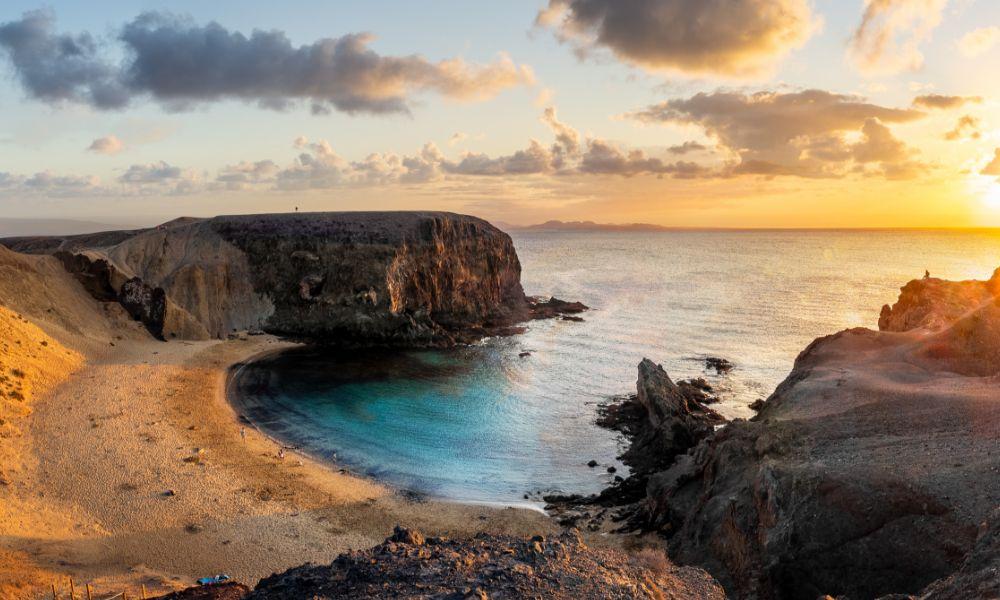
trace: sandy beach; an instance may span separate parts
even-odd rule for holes
[[[87,363],[35,400],[32,414],[24,418],[23,435],[14,440],[24,471],[5,489],[0,517],[0,547],[6,556],[0,578],[0,596],[13,599],[41,597],[55,583],[67,588],[70,576],[80,585],[88,581],[99,592],[144,586],[151,593],[184,587],[200,577],[223,573],[249,583],[277,571],[306,562],[327,563],[344,550],[366,548],[378,543],[399,523],[434,534],[464,535],[484,530],[528,535],[553,530],[553,523],[540,513],[521,509],[500,509],[440,502],[413,502],[374,482],[319,463],[290,450],[280,457],[278,444],[249,427],[242,438],[241,423],[224,396],[228,367],[257,354],[278,349],[285,343],[267,335],[223,342],[161,342],[147,339],[123,340],[86,354]],[[79,347],[95,346],[80,339]]]

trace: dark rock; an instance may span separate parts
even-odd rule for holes
[[[152,334],[158,338],[162,339],[166,314],[166,294],[162,288],[152,288],[136,277],[128,280],[121,287],[118,298],[119,302],[130,315],[134,319],[143,323]]]
[[[931,584],[919,594],[920,600],[942,600],[989,599],[1000,598],[1000,508],[994,511],[989,519],[980,525],[977,540],[973,548],[959,570],[946,578]]]
[[[153,600],[242,600],[248,596],[251,590],[245,585],[235,582],[226,582],[189,588],[181,591],[175,592],[154,598]]]
[[[532,319],[545,319],[558,317],[562,317],[566,320],[576,320],[568,316],[590,310],[587,306],[579,302],[568,302],[552,297],[545,299],[538,297],[532,297],[527,299],[529,311]]]
[[[555,538],[533,537],[529,539],[482,534],[466,540],[427,538],[423,545],[415,546],[397,540],[396,534],[374,549],[344,553],[328,566],[305,565],[262,579],[248,598],[255,600],[298,600],[306,598],[321,598],[325,600],[368,599],[427,599],[498,598],[502,599],[541,598],[560,600],[684,598],[689,599],[724,599],[723,590],[700,569],[675,567],[668,562],[653,569],[623,552],[586,546],[576,531],[569,531]]]
[[[765,406],[765,400],[761,398],[755,401],[749,405],[749,408],[754,411],[757,412],[761,411]]]
[[[612,466],[610,466],[607,468],[607,472],[612,474],[616,472],[617,471],[616,467]]]
[[[396,526],[393,535],[388,539],[391,541],[416,546],[422,546],[425,542],[423,535],[416,531]]]
[[[525,358],[531,356],[531,352],[522,352],[518,354],[520,358]]]
[[[722,375],[728,373],[736,367],[731,362],[726,359],[717,357],[707,357],[705,360],[705,364],[708,369],[714,369],[718,375]]]
[[[599,463],[595,460],[590,460],[587,464],[588,467],[593,468],[597,467]]]

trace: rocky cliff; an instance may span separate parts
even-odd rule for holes
[[[16,251],[56,253],[99,299],[119,301],[133,317],[145,323],[151,332],[166,339],[223,337],[233,332],[259,330],[286,336],[347,345],[449,345],[499,331],[532,316],[532,307],[520,286],[520,265],[510,237],[481,219],[447,213],[400,212],[396,213],[306,213],[218,217],[210,219],[180,219],[153,229],[58,238],[22,238],[3,241]]]
[[[996,598],[998,553],[996,536],[1000,490],[1000,394],[997,385],[1000,317],[997,274],[989,282],[953,282],[928,279],[908,283],[895,306],[883,309],[880,331],[854,329],[816,340],[797,358],[793,370],[751,421],[735,421],[713,433],[704,434],[703,410],[664,412],[661,403],[643,403],[647,422],[633,431],[633,449],[670,447],[676,459],[648,476],[644,496],[633,508],[632,527],[659,532],[669,539],[670,556],[682,564],[702,565],[737,598],[813,599],[825,595],[867,599],[890,594],[922,594],[929,598]],[[682,406],[678,395],[645,361],[640,367],[639,395],[655,381],[659,397],[673,397],[672,407]],[[693,436],[697,445],[678,454],[676,442]]]

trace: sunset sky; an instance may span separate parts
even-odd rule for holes
[[[288,2],[27,2],[8,0],[0,9],[0,217],[71,218],[144,225],[179,216],[303,210],[442,209],[519,225],[554,219],[708,227],[1000,227],[1000,2],[985,0],[513,0],[500,3],[446,1]]]

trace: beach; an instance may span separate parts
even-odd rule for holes
[[[553,523],[539,512],[440,502],[413,502],[365,478],[343,472],[288,449],[279,457],[279,445],[241,422],[224,397],[228,367],[242,360],[289,345],[268,336],[253,336],[242,340],[165,343],[153,340],[123,340],[85,354],[87,363],[35,400],[32,414],[24,419],[23,436],[14,440],[24,471],[5,490],[0,517],[0,545],[5,558],[0,576],[0,597],[15,599],[37,598],[54,584],[67,589],[70,577],[80,586],[89,581],[98,593],[145,587],[151,594],[189,586],[198,578],[224,573],[246,583],[305,562],[326,563],[348,549],[365,549],[383,540],[397,523],[434,534],[465,535],[484,530],[526,535],[553,531]],[[95,344],[79,340],[84,349]]]

